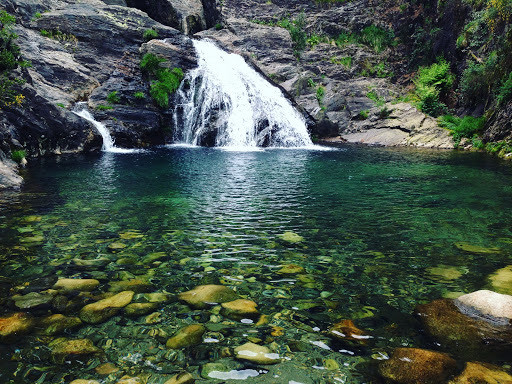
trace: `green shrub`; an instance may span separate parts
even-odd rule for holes
[[[304,12],[301,12],[294,20],[284,19],[278,22],[278,25],[288,30],[291,38],[293,42],[293,49],[295,55],[298,59],[306,47],[307,43],[307,35],[305,30],[306,22],[306,17]]]
[[[141,61],[140,66],[141,70],[146,73],[154,76],[161,69],[162,69],[160,65],[166,62],[166,59],[159,57],[154,54],[150,53],[146,53],[143,57]]]
[[[17,163],[20,164],[26,156],[26,151],[22,150],[16,150],[11,152],[11,159]]]
[[[374,49],[374,51],[378,53],[382,52],[386,48],[396,45],[394,31],[384,29],[373,25],[363,28],[358,40],[362,43]]]
[[[370,90],[366,95],[368,98],[376,103],[377,107],[381,107],[385,104],[386,100],[383,98],[379,97],[377,93],[373,90]]]
[[[490,95],[490,90],[493,88],[497,78],[498,64],[498,56],[496,52],[492,52],[486,61],[482,63],[471,62],[462,74],[459,86],[459,90],[462,102],[465,106],[474,106],[486,102]]]
[[[224,29],[224,28],[223,24],[219,23],[217,23],[216,25],[215,23],[215,28],[216,30],[220,30]]]
[[[143,33],[143,38],[146,42],[151,40],[153,39],[157,39],[158,37],[158,32],[153,29],[146,29]]]
[[[323,86],[319,86],[316,91],[316,97],[319,104],[320,106],[321,104],[322,106],[325,95],[325,89]]]
[[[439,118],[439,125],[452,131],[453,140],[456,148],[458,147],[462,138],[475,139],[475,136],[483,130],[485,123],[485,117],[476,118],[471,116],[465,116],[464,118],[460,118],[456,116],[450,115],[446,115]]]
[[[449,63],[441,58],[435,63],[427,67],[420,67],[414,81],[416,88],[415,93],[419,100],[418,106],[423,112],[433,116],[438,116],[443,113],[446,113],[447,107],[440,99],[451,89],[454,81],[454,76],[451,72]]]
[[[118,94],[118,91],[111,91],[113,92],[109,93],[106,99],[106,101],[110,104],[117,104],[120,102],[120,98]]]
[[[362,110],[358,113],[357,118],[359,120],[366,120],[369,116],[369,110]]]
[[[497,97],[497,101],[499,105],[503,105],[507,103],[508,101],[512,100],[512,71],[508,76],[508,77],[500,88],[499,93]]]
[[[475,148],[480,150],[485,148],[485,144],[483,142],[479,137],[475,136],[472,139],[472,146]]]
[[[495,142],[487,143],[485,146],[485,150],[490,153],[492,154],[496,154],[501,157],[509,153],[512,153],[512,142],[508,141],[498,141],[500,142]]]
[[[146,97],[145,93],[141,91],[140,91],[133,93],[134,98],[139,99],[145,99]]]
[[[167,109],[169,106],[169,96],[177,90],[184,76],[183,71],[179,68],[170,69],[159,66],[167,61],[166,60],[148,52],[143,57],[140,64],[141,69],[151,77],[157,78],[151,82],[150,89],[150,94],[154,101],[160,108]]]
[[[96,106],[96,110],[100,111],[111,110],[113,109],[113,107],[109,105],[100,104]]]

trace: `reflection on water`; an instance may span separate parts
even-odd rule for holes
[[[269,150],[254,152],[238,152],[173,146],[131,155],[104,153],[99,156],[67,157],[31,165],[21,195],[4,194],[0,204],[0,285],[4,314],[16,311],[11,296],[37,280],[35,291],[46,289],[45,282],[57,277],[98,279],[100,286],[92,293],[65,297],[30,312],[37,318],[60,311],[74,317],[85,303],[127,282],[142,281],[135,302],[146,302],[145,293],[180,293],[201,284],[224,284],[236,290],[239,296],[255,301],[268,323],[258,324],[259,319],[235,320],[225,317],[221,309],[195,310],[171,298],[152,313],[130,318],[120,313],[104,323],[83,326],[64,334],[72,338],[88,338],[106,354],[87,365],[61,365],[53,363],[47,344],[53,339],[30,335],[4,348],[0,355],[0,376],[6,383],[17,369],[21,383],[34,383],[46,374],[41,382],[68,382],[75,378],[98,379],[115,384],[121,376],[101,378],[93,369],[107,360],[129,375],[154,375],[158,383],[183,368],[209,383],[232,379],[263,384],[276,377],[284,383],[342,382],[363,383],[374,379],[375,364],[398,346],[438,347],[425,340],[412,313],[418,303],[487,287],[489,274],[510,264],[512,221],[512,173],[498,160],[480,154],[348,147],[341,150]],[[232,358],[232,348],[250,341],[269,346],[286,360],[263,370]],[[364,346],[333,342],[324,331],[341,319],[350,319],[371,335],[371,344]],[[166,350],[164,341],[181,328],[199,322],[207,327],[202,344],[182,350]],[[208,363],[217,364],[209,375],[200,373]],[[492,253],[467,252],[468,247],[488,250]]]

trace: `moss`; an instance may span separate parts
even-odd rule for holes
[[[158,37],[158,32],[153,29],[146,29],[143,33],[143,38],[146,42],[151,40],[153,39],[157,39]]]
[[[17,163],[20,164],[26,156],[26,151],[22,150],[16,150],[11,152],[11,159]]]

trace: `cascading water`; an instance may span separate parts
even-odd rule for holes
[[[83,102],[78,102],[73,109],[73,113],[92,123],[100,134],[103,140],[102,151],[106,152],[123,153],[131,153],[136,152],[139,150],[120,148],[115,146],[114,141],[105,125],[95,120],[93,116],[90,113],[87,108],[87,103]]]
[[[174,111],[175,143],[195,145],[203,145],[244,149],[258,147],[307,147],[313,145],[308,133],[305,121],[303,117],[277,87],[273,86],[247,64],[241,56],[225,52],[209,41],[194,40],[193,43],[199,57],[199,64],[197,68],[189,72],[177,93],[177,103]]]

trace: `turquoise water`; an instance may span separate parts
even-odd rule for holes
[[[54,364],[46,347],[51,338],[28,335],[0,348],[0,382],[58,383],[84,377],[115,384],[121,375],[101,376],[93,368],[108,360],[128,374],[148,377],[148,383],[162,383],[181,368],[195,374],[208,362],[219,362],[236,371],[255,368],[233,360],[226,351],[255,338],[288,358],[283,363],[258,369],[258,376],[244,382],[357,383],[373,382],[378,360],[399,346],[437,348],[424,334],[412,314],[416,304],[488,287],[487,275],[510,264],[512,217],[512,167],[486,154],[350,147],[327,151],[275,150],[242,153],[202,148],[163,148],[143,153],[63,157],[35,162],[25,171],[26,182],[20,194],[2,194],[0,200],[0,274],[8,287],[2,293],[3,313],[15,311],[9,295],[35,279],[59,277],[95,278],[101,281],[97,294],[107,290],[109,282],[137,278],[151,283],[148,292],[180,293],[202,284],[225,284],[237,290],[237,294],[255,301],[261,313],[270,316],[267,326],[228,321],[213,310],[193,310],[174,299],[159,307],[160,322],[147,324],[144,317],[130,318],[119,315],[102,324],[82,326],[64,336],[91,339],[106,355],[75,364]],[[180,351],[166,351],[164,337],[155,336],[156,331],[171,335],[180,327],[194,323],[207,324],[207,339],[217,340]],[[324,331],[341,319],[350,319],[374,339],[366,346],[332,342]],[[305,270],[297,274],[278,274],[283,265],[299,265]],[[303,241],[292,244],[279,239],[287,231],[303,237]],[[489,253],[467,252],[464,245],[498,249]],[[35,317],[57,312],[53,307],[35,310]],[[66,315],[76,315],[81,306],[68,307]],[[111,243],[122,243],[122,248],[112,251]],[[197,382],[222,382],[226,380],[202,379]]]

